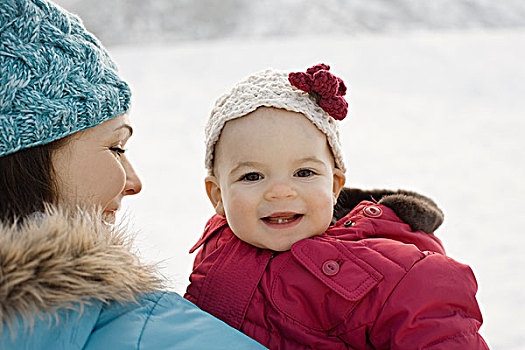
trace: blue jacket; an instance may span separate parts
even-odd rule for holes
[[[3,225],[0,221],[0,326],[0,349],[86,349],[114,349],[265,349],[261,345],[212,316],[199,309],[195,305],[172,292],[160,292],[161,284],[152,267],[140,263],[137,258],[130,250],[129,240],[123,232],[111,229],[84,213],[71,214],[58,210],[30,219],[26,225],[18,227]]]
[[[264,349],[264,347],[212,316],[202,311],[192,304],[175,293],[157,292],[140,297],[137,303],[120,304],[115,302],[105,305],[99,302],[84,307],[83,313],[78,310],[60,310],[58,320],[36,319],[33,331],[18,324],[15,338],[11,337],[9,329],[4,329],[0,341],[0,349],[40,349],[44,350],[81,349],[89,350],[100,349],[118,350],[123,349],[175,349],[179,350],[192,349]]]

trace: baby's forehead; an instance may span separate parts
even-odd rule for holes
[[[224,134],[226,129],[247,129],[246,131],[253,133],[258,132],[270,137],[274,135],[276,131],[281,131],[285,128],[289,128],[287,132],[291,132],[297,128],[300,130],[310,129],[316,132],[321,132],[306,116],[301,113],[270,107],[260,107],[255,110],[241,117],[227,121],[224,125],[220,137]],[[274,131],[273,133],[267,132],[266,134],[265,131]]]
[[[259,109],[242,117],[231,120],[225,123],[215,147],[220,148],[229,145],[233,147],[243,146],[252,149],[258,147],[268,146],[267,143],[274,143],[280,145],[285,148],[294,144],[305,144],[315,141],[322,144],[327,143],[327,136],[313,124],[310,120],[300,113],[271,108]]]
[[[214,169],[217,169],[217,164],[221,163],[221,166],[231,167],[244,162],[258,162],[262,164],[270,162],[284,162],[293,163],[298,159],[318,158],[333,163],[334,159],[326,135],[322,132],[302,114],[274,109],[266,109],[226,122],[215,148],[214,161]]]

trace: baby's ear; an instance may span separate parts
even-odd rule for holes
[[[337,202],[337,200],[346,180],[345,174],[340,169],[336,168],[334,168],[333,173],[333,193],[334,207]]]
[[[210,175],[205,178],[205,185],[207,194],[210,201],[215,209],[216,213],[220,215],[225,215],[220,186],[218,180],[215,176]]]

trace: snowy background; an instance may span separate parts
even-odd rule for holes
[[[525,349],[525,257],[522,240],[525,217],[520,201],[525,194],[525,1],[443,1],[370,1],[235,1],[103,1],[89,1],[61,0],[61,4],[81,14],[89,29],[96,32],[109,47],[134,92],[132,116],[136,131],[129,145],[129,154],[143,180],[143,193],[127,200],[126,210],[133,219],[138,246],[147,261],[159,261],[174,290],[184,293],[193,259],[187,252],[200,235],[207,219],[213,212],[204,191],[203,130],[206,119],[216,97],[244,76],[270,66],[287,70],[301,70],[321,61],[330,64],[334,73],[344,78],[349,90],[350,115],[342,124],[342,141],[348,169],[346,185],[363,188],[411,189],[432,197],[446,213],[445,223],[437,232],[450,256],[473,267],[479,283],[478,299],[485,321],[480,331],[492,349]]]

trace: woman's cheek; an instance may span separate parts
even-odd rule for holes
[[[98,204],[102,205],[103,209],[108,209],[109,206],[114,205],[113,201],[124,191],[126,182],[126,175],[125,171],[120,162],[116,163],[113,163],[113,165],[105,168],[107,171],[101,173],[99,178],[98,185],[95,185],[98,193],[100,200]]]

